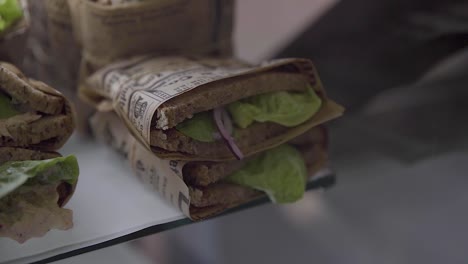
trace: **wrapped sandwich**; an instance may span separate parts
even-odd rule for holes
[[[0,128],[0,146],[37,148],[44,150],[56,150],[63,146],[72,133],[74,128],[73,116],[70,104],[60,93],[41,82],[25,78],[19,70],[8,64],[0,64],[0,100],[2,109],[0,116],[2,120]]]
[[[28,149],[4,147],[0,147],[0,237],[8,237],[22,243],[33,237],[41,237],[51,229],[67,230],[73,226],[71,210],[62,208],[71,197],[76,185],[79,171],[75,156],[59,157],[59,154]]]
[[[314,67],[309,60],[291,59],[275,61],[258,66],[248,65],[238,61],[225,59],[169,57],[161,58],[149,56],[133,59],[108,66],[92,75],[81,88],[81,96],[99,111],[92,119],[93,132],[126,155],[137,175],[147,186],[151,186],[170,202],[192,219],[203,219],[266,195],[275,203],[288,203],[296,201],[302,197],[308,180],[327,165],[327,132],[321,124],[342,114],[343,108],[327,98]]]
[[[149,149],[162,158],[185,160],[208,160],[219,161],[245,157],[282,144],[300,135],[312,127],[341,115],[343,108],[327,98],[314,67],[310,61],[297,59],[275,61],[261,66],[250,66],[237,61],[217,59],[161,58],[146,57],[132,60],[104,68],[89,78],[81,88],[81,96],[100,110],[115,110],[135,136]]]
[[[76,37],[83,49],[84,62],[92,72],[117,60],[139,55],[154,53],[161,55],[173,55],[177,54],[194,55],[222,55],[229,56],[232,52],[232,33],[234,0],[214,1],[209,0],[187,1],[122,0],[68,0],[72,17],[72,22]]]
[[[200,220],[223,212],[227,210],[260,198],[267,195],[273,203],[289,203],[294,202],[302,198],[308,184],[318,187],[327,187],[334,183],[333,175],[319,175],[318,172],[327,166],[327,131],[323,126],[319,126],[288,142],[279,146],[241,160],[221,161],[186,161],[161,159],[150,152],[131,135],[121,120],[113,112],[99,112],[92,117],[92,126],[94,134],[101,140],[111,145],[128,158],[136,174],[146,186],[153,188],[188,217],[194,220]]]
[[[24,76],[12,65],[0,63],[0,237],[8,237],[22,243],[31,238],[42,236],[51,229],[58,229],[65,230],[72,227],[72,211],[62,208],[71,197],[76,186],[79,172],[77,161],[74,156],[62,157],[55,151],[62,146],[72,134],[74,126],[74,120],[70,104],[61,94],[43,83],[28,79]]]

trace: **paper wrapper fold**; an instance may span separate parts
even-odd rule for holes
[[[83,48],[83,59],[97,68],[102,67],[119,59],[127,58],[131,56],[155,53],[162,55],[186,54],[193,55],[230,55],[232,48],[231,40],[233,20],[234,0],[203,0],[193,1],[183,0],[131,1],[119,4],[108,5],[88,0],[68,0],[72,16],[72,21],[75,31],[75,35]]]
[[[133,137],[129,132],[118,116],[111,112],[97,112],[91,120],[91,126],[96,137],[101,141],[105,142],[115,148],[128,159],[137,177],[143,182],[145,186],[157,191],[164,199],[177,208],[192,220],[201,220],[221,213],[227,210],[249,202],[264,196],[262,193],[239,202],[235,203],[198,208],[191,206],[189,188],[183,179],[182,169],[187,163],[187,161],[164,159],[159,158],[148,150]],[[326,155],[318,160],[319,161],[308,168],[309,174],[313,175],[326,166],[327,159]]]
[[[174,206],[182,211],[186,216],[190,217],[190,199],[188,187],[183,181],[182,170],[184,162],[173,160],[165,160],[157,157],[141,145],[129,132],[118,116],[111,112],[98,112],[91,118],[91,127],[96,138],[110,145],[122,154],[129,160],[132,167],[138,178],[147,186],[157,191]]]
[[[218,85],[222,87],[225,82],[232,81],[257,74],[275,72],[297,73],[306,78],[323,102],[320,111],[306,122],[290,129],[281,135],[258,143],[256,147],[244,153],[247,157],[284,143],[302,134],[315,126],[340,116],[344,110],[341,106],[328,99],[312,62],[306,59],[286,59],[270,61],[258,66],[249,65],[235,60],[217,59],[199,59],[180,57],[162,57],[145,56],[135,58],[111,65],[98,71],[90,77],[86,81],[80,88],[80,96],[91,104],[99,111],[115,111],[124,122],[126,126],[137,139],[143,145],[161,158],[177,160],[208,160],[219,161],[232,159],[236,157],[223,157],[216,159],[176,152],[169,152],[151,147],[150,133],[156,122],[167,130],[158,109],[163,103],[182,94],[201,89],[208,85]]]

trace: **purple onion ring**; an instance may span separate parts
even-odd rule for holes
[[[240,160],[244,158],[244,156],[242,152],[235,142],[231,135],[233,128],[232,120],[230,119],[229,115],[224,108],[220,107],[219,108],[215,108],[213,111],[214,120],[218,130],[221,136],[224,140],[233,154],[235,155],[238,160]]]

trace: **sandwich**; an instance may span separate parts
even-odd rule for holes
[[[327,167],[327,149],[328,141],[326,128],[322,126],[315,127],[298,137],[278,146],[239,160],[217,161],[204,161],[194,160],[186,161],[161,159],[150,152],[133,137],[120,119],[113,112],[98,112],[93,116],[91,124],[95,137],[115,148],[129,160],[138,178],[147,186],[151,187],[193,220],[199,220],[219,214],[227,210],[260,198],[266,196],[274,203],[291,203],[301,199],[308,184],[312,183],[316,187],[328,187],[334,183],[334,178],[331,174],[324,177],[317,177],[318,172]]]
[[[20,71],[10,64],[0,63],[0,237],[8,237],[22,243],[31,238],[42,236],[51,229],[65,230],[72,227],[72,211],[62,208],[71,197],[76,186],[79,172],[77,161],[74,156],[62,157],[56,152],[72,134],[74,127],[74,121],[71,107],[67,99],[46,84],[26,78]]]
[[[0,63],[0,146],[9,147],[25,147],[51,151],[59,149],[68,139],[71,135],[74,129],[74,123],[72,109],[70,103],[57,91],[51,88],[44,83],[26,78],[20,71],[10,64]]]
[[[148,56],[131,59],[111,65],[94,73],[80,88],[82,98],[93,104],[98,111],[91,120],[91,125],[96,136],[109,143],[127,156],[138,178],[145,184],[153,188],[190,218],[195,220],[209,217],[266,195],[275,203],[293,203],[302,197],[308,180],[327,165],[327,133],[321,124],[342,114],[343,108],[327,98],[313,65],[308,59],[290,59],[275,61],[256,66],[247,65],[235,60],[206,58],[160,57]]]
[[[33,237],[40,237],[46,234],[51,229],[67,230],[73,226],[73,215],[71,210],[62,208],[70,199],[76,186],[79,172],[77,161],[74,156],[62,157],[56,152],[45,152],[31,149],[8,147],[0,147],[0,237],[7,237],[22,243]]]
[[[189,55],[203,55],[226,56],[232,54],[232,35],[234,0],[224,0],[215,5],[212,0],[184,1],[127,0],[68,0],[75,38],[82,48],[83,62],[81,75],[89,71],[93,72],[117,61],[131,57],[154,53],[163,56],[180,54]],[[122,36],[131,36],[131,38],[122,38]],[[167,26],[172,25],[169,32]]]
[[[322,169],[326,167],[327,161],[326,143],[325,139],[326,133],[324,127],[317,127],[307,132],[300,137],[271,149],[266,150],[240,161],[239,160],[220,162],[202,162],[198,161],[186,163],[182,170],[183,178],[189,189],[190,205],[189,209],[192,219],[202,219],[246,203],[266,195],[273,203],[282,204],[296,202],[302,198],[307,186],[308,181],[315,180],[314,176]]]
[[[307,60],[294,59],[279,61],[255,67],[231,60],[216,59],[164,58],[154,58],[150,57],[114,64],[93,74],[80,89],[81,96],[101,111],[111,101],[111,107],[124,121],[127,127],[138,140],[159,157],[164,159],[185,160],[222,161],[244,158],[282,144],[302,134],[315,126],[341,115],[343,108],[327,98],[313,65]]]
[[[221,84],[208,85],[202,89],[196,89],[181,95],[162,104],[156,112],[156,121],[151,130],[150,144],[157,153],[162,154],[181,153],[188,157],[192,156],[205,160],[229,159],[235,157],[239,159],[270,147],[300,134],[301,126],[307,126],[308,122],[317,114],[322,105],[322,100],[304,76],[292,73],[265,73],[227,81]]]

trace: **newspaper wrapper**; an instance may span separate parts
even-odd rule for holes
[[[95,68],[99,68],[117,60],[139,55],[154,53],[161,55],[188,54],[193,55],[221,55],[229,56],[232,52],[232,33],[234,0],[200,0],[196,1],[180,0],[137,1],[123,1],[107,5],[89,0],[68,0],[70,7],[75,35],[82,47],[84,60]]]
[[[93,132],[98,139],[110,145],[129,160],[132,167],[138,178],[147,186],[159,192],[163,197],[187,216],[191,218],[190,211],[190,201],[189,190],[182,177],[182,169],[185,163],[182,161],[168,160],[160,159],[144,147],[131,135],[126,127],[115,113],[111,112],[98,112],[91,118],[91,125]]]
[[[182,212],[189,218],[193,220],[201,220],[221,213],[227,210],[255,200],[264,196],[263,194],[241,201],[227,205],[218,205],[201,208],[191,207],[189,188],[183,179],[183,168],[187,161],[161,159],[149,151],[132,136],[124,124],[114,112],[98,112],[91,118],[91,126],[96,137],[100,140],[110,145],[126,157],[137,177],[143,182],[146,187],[156,191],[167,201]],[[326,166],[326,158],[313,165],[308,170],[315,179],[324,176],[319,173],[327,171],[322,169]]]
[[[17,0],[20,2],[23,9],[23,16],[21,20],[15,23],[13,27],[0,35],[0,60],[9,62],[13,63],[17,65],[21,65],[23,58],[26,45],[27,35],[30,24],[29,14],[26,0]]]
[[[254,74],[281,71],[294,72],[306,76],[315,91],[322,99],[322,107],[316,115],[301,125],[291,128],[286,134],[261,143],[258,148],[249,153],[243,153],[248,156],[282,144],[302,134],[311,128],[341,115],[344,110],[343,108],[327,98],[315,68],[311,61],[304,59],[283,59],[266,62],[259,66],[248,65],[235,60],[217,59],[194,59],[182,57],[167,57],[161,58],[149,56],[136,58],[112,65],[100,70],[91,76],[80,89],[81,97],[93,105],[99,111],[109,111],[114,110],[124,121],[129,130],[150,151],[150,133],[156,119],[161,118],[157,112],[158,107],[168,100],[194,89],[203,89],[204,85],[217,83],[222,86],[223,81],[232,80]],[[170,153],[158,152],[153,149],[154,153],[163,158],[183,160],[193,160],[201,157],[191,156],[181,153]],[[163,121],[159,123],[161,129],[167,129]]]

